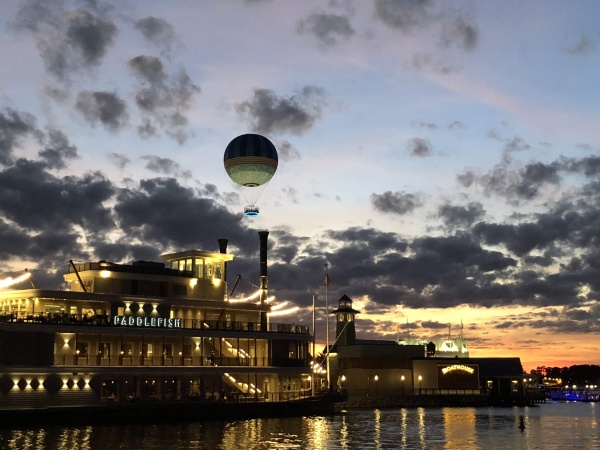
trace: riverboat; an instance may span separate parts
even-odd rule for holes
[[[219,239],[219,252],[192,250],[163,255],[160,262],[137,261],[130,264],[118,264],[105,261],[77,263],[71,261],[64,279],[69,286],[67,290],[23,289],[0,292],[0,417],[4,420],[16,417],[60,417],[87,421],[112,418],[124,421],[137,418],[184,417],[190,418],[312,414],[333,411],[332,402],[311,397],[311,374],[309,345],[312,341],[308,326],[272,322],[267,286],[267,232],[262,230],[259,234],[260,248],[260,288],[252,298],[236,302],[229,298],[226,281],[227,265],[234,257],[227,253],[227,240]]]

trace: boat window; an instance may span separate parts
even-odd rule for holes
[[[76,345],[76,354],[79,356],[87,356],[88,354],[89,343],[87,342],[78,341]]]
[[[100,343],[99,348],[99,353],[101,358],[110,358],[110,354],[111,354],[110,350],[111,344],[109,343]]]
[[[125,342],[121,344],[121,351],[123,355],[128,356],[132,356],[133,352],[133,343],[129,342]]]
[[[195,259],[194,274],[196,277],[201,278],[203,277],[203,260],[201,259]]]

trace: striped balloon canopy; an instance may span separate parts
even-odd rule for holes
[[[255,187],[263,185],[271,180],[277,169],[278,163],[278,155],[275,147],[271,141],[262,135],[254,134],[244,134],[233,139],[227,146],[224,155],[224,166],[230,178],[237,184],[247,187]]]

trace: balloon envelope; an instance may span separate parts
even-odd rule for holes
[[[278,157],[276,149],[269,139],[263,136],[255,134],[244,134],[233,139],[226,148],[224,156],[224,166],[230,178],[237,184],[248,187],[253,187],[260,186],[268,182],[273,177],[278,165]]]

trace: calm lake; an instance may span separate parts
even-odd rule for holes
[[[109,450],[207,449],[211,450],[270,449],[450,449],[456,450],[475,449],[600,449],[600,403],[549,403],[527,408],[431,408],[390,409],[353,409],[328,417],[258,419],[229,422],[200,422],[177,425],[170,424],[110,426],[27,428],[0,431],[0,449]],[[518,428],[523,415],[524,430]]]

